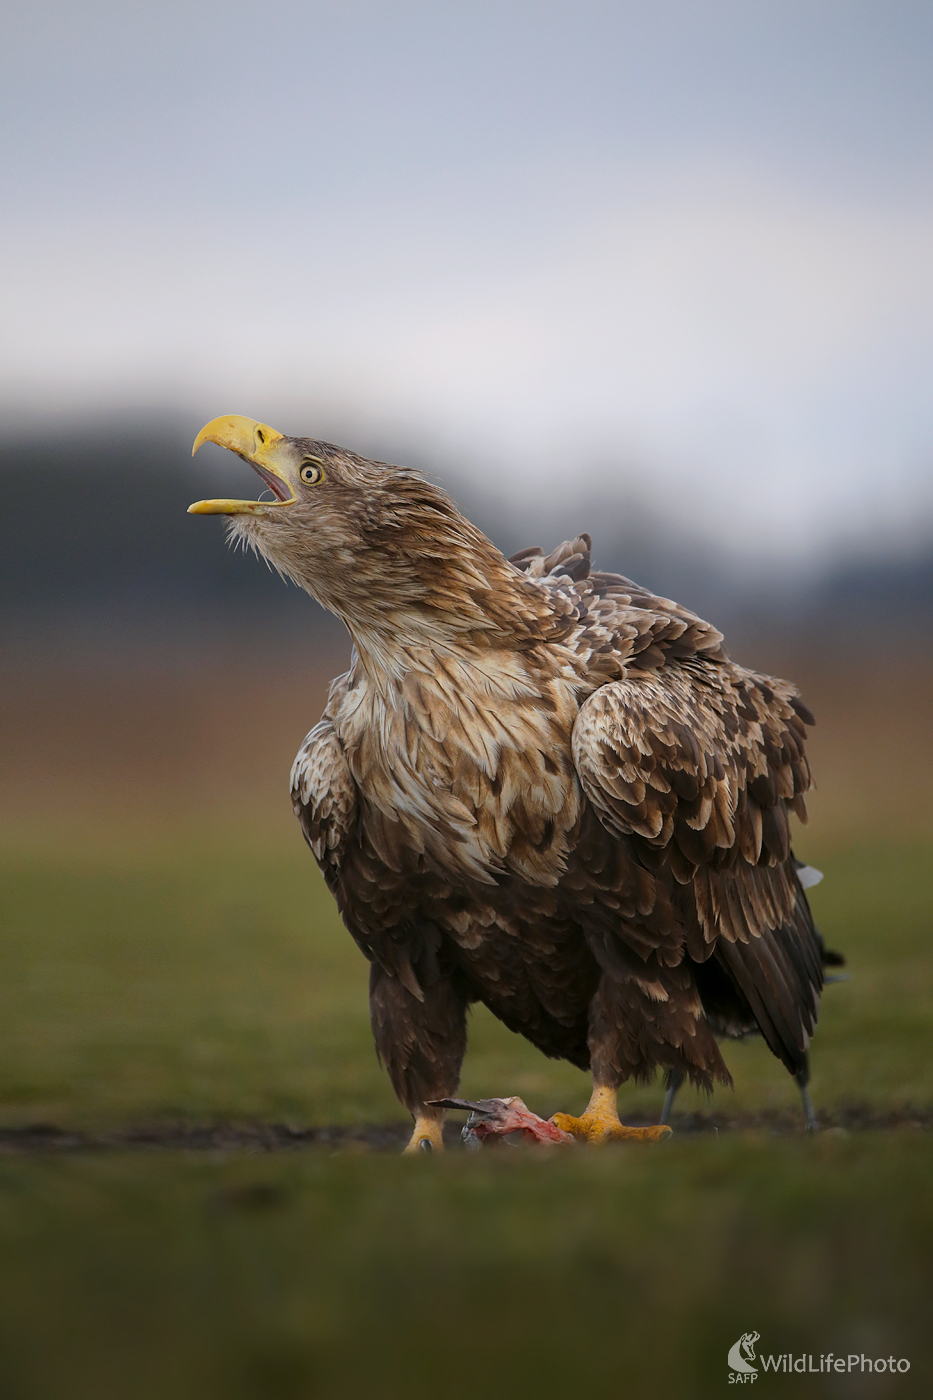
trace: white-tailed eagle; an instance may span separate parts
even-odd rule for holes
[[[350,932],[371,965],[370,1004],[375,1044],[397,1095],[416,1120],[410,1147],[441,1146],[441,1101],[455,1094],[467,1039],[467,1010],[478,1001],[544,1052],[592,1071],[594,1094],[583,1116],[554,1115],[558,1128],[584,1138],[657,1137],[667,1128],[624,1128],[616,1114],[620,1084],[666,1070],[669,1082],[730,1083],[716,1038],[758,1030],[803,1088],[822,984],[824,955],[791,848],[790,815],[803,819],[810,778],[804,743],[812,718],[791,684],[745,670],[727,657],[720,633],[692,613],[620,576],[594,571],[585,534],[546,554],[534,548],[508,561],[437,486],[416,473],[235,416],[212,420],[194,443],[217,442],[252,464],[273,496],[269,501],[202,500],[191,511],[228,515],[231,531],[345,622],[354,644],[349,670],[333,682],[325,713],[301,745],[291,776],[295,813]]]

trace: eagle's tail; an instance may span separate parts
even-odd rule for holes
[[[764,929],[760,935],[745,942],[720,940],[714,955],[772,1051],[794,1076],[806,1067],[809,1042],[816,1024],[823,981],[823,942],[814,925],[806,897],[798,880],[796,901],[790,918],[776,929]]]
[[[747,941],[719,939],[713,957],[695,967],[697,984],[710,1025],[716,1035],[734,1039],[758,1032],[792,1075],[808,1077],[807,1050],[817,1019],[822,988],[826,980],[824,968],[841,966],[845,961],[841,954],[827,948],[814,922],[803,886],[815,884],[819,877],[808,879],[809,868],[803,868],[792,858],[791,868],[796,894],[793,911],[788,919],[776,929],[765,929]]]

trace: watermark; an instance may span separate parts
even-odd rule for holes
[[[729,1376],[730,1383],[737,1381],[754,1380],[757,1376],[756,1367],[752,1364],[755,1360],[755,1344],[759,1339],[760,1334],[755,1331],[751,1331],[741,1336],[730,1349],[728,1355],[728,1363],[734,1374]]]
[[[789,1353],[762,1355],[756,1356],[755,1345],[760,1339],[759,1332],[751,1331],[742,1335],[729,1350],[727,1359],[730,1370],[728,1377],[729,1384],[750,1384],[757,1380],[760,1372],[820,1374],[834,1373],[907,1373],[910,1369],[909,1359],[889,1357],[873,1358],[858,1353],[838,1357],[831,1353],[794,1355]]]

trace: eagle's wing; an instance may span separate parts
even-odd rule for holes
[[[418,1001],[424,998],[422,982],[426,985],[437,978],[436,948],[422,937],[413,940],[403,920],[400,938],[395,935],[399,909],[406,906],[406,890],[398,872],[386,868],[378,852],[361,850],[359,842],[354,843],[360,803],[359,793],[329,713],[346,691],[347,675],[334,681],[325,715],[306,737],[296,757],[291,774],[292,803],[304,835],[335,898],[349,932],[369,961],[378,963],[384,971],[397,977]]]
[[[356,788],[342,747],[335,733],[330,718],[325,716],[307,735],[296,757],[291,774],[291,791],[293,806],[306,839],[331,889],[335,888],[357,816],[358,801]]]
[[[573,759],[584,790],[606,826],[618,834],[638,836],[653,865],[659,852],[667,854],[674,876],[683,883],[693,879],[699,867],[726,868],[742,862],[752,866],[784,865],[790,855],[789,814],[792,809],[805,821],[804,795],[811,784],[804,748],[805,725],[813,719],[788,684],[753,675],[729,663],[712,666],[703,660],[647,672],[630,671],[626,679],[599,688],[582,706],[573,730]]]
[[[796,1070],[814,1024],[822,978],[817,939],[791,855],[789,825],[791,811],[806,820],[804,796],[811,782],[804,746],[806,727],[813,719],[790,685],[743,670],[727,661],[710,662],[698,657],[649,671],[636,671],[595,691],[581,707],[572,736],[573,760],[584,791],[606,829],[628,842],[637,861],[663,879],[666,873],[683,920],[686,951],[698,963],[713,955],[745,997],[771,1048]]]

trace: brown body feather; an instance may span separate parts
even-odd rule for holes
[[[349,671],[334,682],[324,717],[303,743],[291,775],[294,809],[351,933],[372,965],[371,1004],[375,1041],[399,1098],[413,1111],[455,1092],[466,1041],[466,1008],[478,1000],[549,1055],[592,1067],[597,1082],[612,1085],[665,1068],[706,1087],[729,1079],[714,1036],[758,1029],[793,1073],[803,1068],[822,983],[820,946],[790,852],[789,817],[805,818],[804,796],[811,782],[803,744],[810,717],[789,684],[748,672],[728,659],[715,628],[620,577],[591,571],[588,537],[506,561],[436,487],[404,469],[385,467],[323,444],[292,440],[327,465],[332,493],[289,519],[236,518],[234,530],[345,620],[356,644]]]

